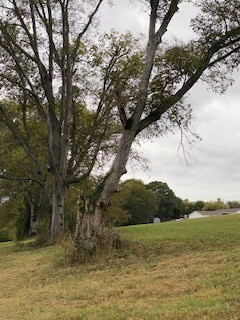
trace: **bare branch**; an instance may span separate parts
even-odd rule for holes
[[[86,24],[83,29],[79,34],[76,40],[76,44],[72,54],[72,61],[75,61],[77,56],[78,51],[81,43],[81,40],[86,32],[87,32],[89,28],[92,23],[94,17],[98,11],[101,5],[104,0],[98,0],[98,2],[92,13],[90,15]]]
[[[167,30],[167,28],[170,22],[175,14],[178,10],[178,8],[179,0],[172,0],[168,11],[165,16],[161,25],[158,30],[156,34],[157,38],[157,42],[160,43],[163,35],[164,35]]]

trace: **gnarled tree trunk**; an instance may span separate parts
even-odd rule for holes
[[[104,217],[106,209],[109,205],[111,196],[118,191],[119,187],[119,181],[121,177],[126,171],[126,164],[128,160],[129,154],[130,149],[135,136],[134,132],[130,130],[125,130],[120,141],[119,148],[112,166],[103,183],[101,190],[92,203],[82,197],[79,201],[79,205],[77,218],[75,238],[78,243],[85,242],[92,246],[96,245],[99,237],[102,233],[104,225]]]

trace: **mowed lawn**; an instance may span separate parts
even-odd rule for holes
[[[64,265],[64,246],[52,246],[41,248],[30,246],[20,246],[13,243],[0,243],[0,320],[19,319],[40,320],[44,319],[55,320],[67,319],[71,320],[84,319],[99,320],[128,319],[185,320],[189,319],[234,320],[240,319],[240,215],[233,215],[221,217],[146,225],[119,228],[119,232],[126,238],[135,241],[131,248],[118,251],[101,258],[94,262],[83,265],[71,266]]]

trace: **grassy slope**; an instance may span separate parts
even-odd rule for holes
[[[209,319],[214,320],[229,319],[234,320],[240,319],[240,215],[206,219],[191,221],[173,222],[155,225],[136,226],[121,228],[121,233],[126,237],[145,244],[136,245],[139,255],[130,252],[118,254],[115,259],[110,256],[95,263],[82,266],[68,267],[58,266],[63,254],[63,248],[59,247],[33,248],[20,248],[12,243],[0,243],[0,320],[6,320],[16,319],[20,320],[31,319],[67,320],[88,319],[92,320],[135,319],[158,320]],[[150,247],[149,253],[146,253],[146,245]]]

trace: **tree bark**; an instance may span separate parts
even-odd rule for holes
[[[93,246],[96,242],[98,237],[102,234],[103,227],[104,209],[99,206],[98,204],[92,205],[88,207],[85,202],[85,211],[82,207],[83,202],[80,199],[79,204],[76,227],[75,237],[77,241],[86,243],[87,242]]]
[[[37,219],[36,208],[34,204],[31,200],[29,196],[28,200],[28,204],[30,213],[29,230],[29,235],[32,236],[37,234]]]
[[[91,203],[86,199],[82,196],[80,197],[77,218],[75,238],[78,242],[86,242],[92,246],[96,245],[99,237],[102,234],[104,225],[104,217],[106,209],[109,205],[111,196],[118,191],[119,187],[119,181],[121,177],[126,171],[126,166],[128,159],[130,150],[135,137],[135,133],[130,130],[125,130],[120,141],[118,150],[114,161],[110,170],[106,176],[106,178],[101,187],[101,191],[97,194],[95,200]]]
[[[50,237],[52,241],[56,241],[62,234],[64,230],[64,221],[65,211],[66,193],[66,189],[63,183],[60,178],[54,176],[53,181],[53,185],[52,206],[52,217],[51,224]]]

